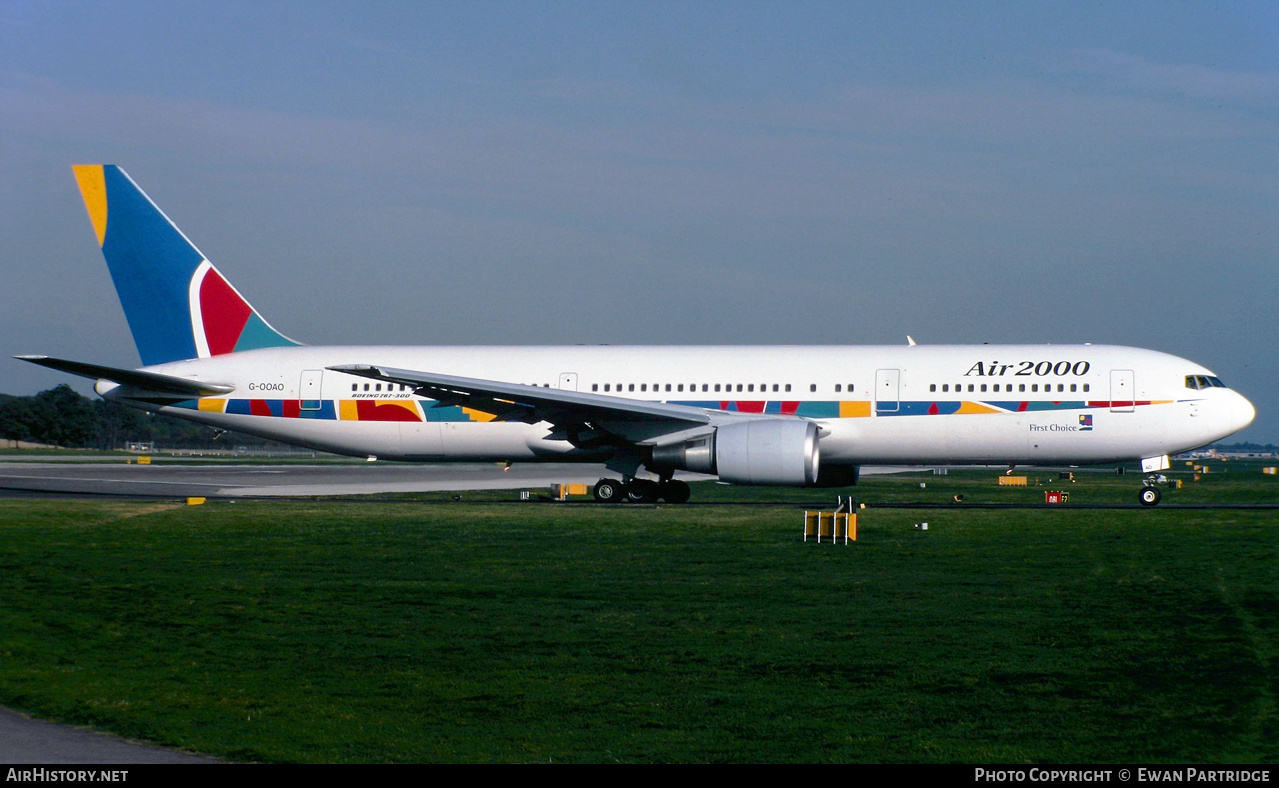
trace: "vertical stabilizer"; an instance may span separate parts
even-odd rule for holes
[[[73,169],[98,241],[102,250],[144,366],[259,348],[297,344],[271,327],[147,196],[122,169],[113,165],[75,165]]]

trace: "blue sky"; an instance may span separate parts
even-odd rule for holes
[[[1105,342],[1163,349],[1207,365],[1258,404],[1259,420],[1241,438],[1279,442],[1279,354],[1273,352],[1279,275],[1279,8],[1274,3],[784,3],[0,2],[0,260],[8,282],[0,315],[0,349],[131,366],[139,362],[70,174],[70,163],[121,164],[276,327],[306,343],[900,343],[908,332],[921,342]],[[0,360],[0,392],[31,393],[66,379],[48,371]]]

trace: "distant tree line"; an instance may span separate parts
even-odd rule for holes
[[[1248,442],[1239,442],[1231,444],[1215,443],[1208,447],[1219,451],[1230,452],[1245,452],[1258,453],[1267,452],[1272,453],[1279,451],[1279,447],[1274,444],[1259,444]]]
[[[129,442],[153,442],[158,446],[169,448],[229,448],[236,445],[278,445],[271,441],[237,433],[219,441],[219,430],[171,417],[147,413],[104,400],[84,397],[65,383],[32,396],[0,395],[0,438],[38,443],[70,448],[121,449]]]

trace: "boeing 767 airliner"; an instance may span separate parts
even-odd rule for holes
[[[860,464],[1095,464],[1141,460],[1147,473],[1168,468],[1169,455],[1210,443],[1248,426],[1256,414],[1251,404],[1203,366],[1166,353],[1127,347],[1090,345],[820,346],[594,346],[526,347],[306,346],[287,338],[266,321],[120,168],[108,164],[73,167],[98,242],[111,274],[144,366],[120,369],[42,356],[19,356],[24,360],[97,380],[95,389],[103,398],[141,409],[339,454],[403,461],[603,462],[618,478],[603,478],[593,488],[597,500],[685,502],[690,487],[673,476],[680,469],[716,475],[725,482],[752,485],[841,486],[855,483]],[[1149,483],[1139,491],[1142,504],[1157,504],[1160,490]]]

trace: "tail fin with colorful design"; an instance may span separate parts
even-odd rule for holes
[[[99,243],[107,263],[143,364],[147,366],[185,359],[200,358],[253,349],[297,344],[270,326],[121,168],[113,165],[75,165],[73,169]]]

